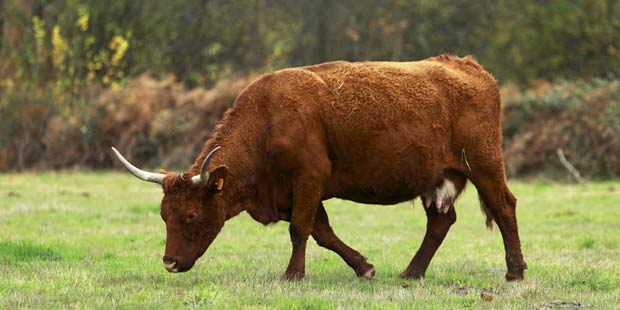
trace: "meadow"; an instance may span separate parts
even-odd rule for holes
[[[529,266],[524,282],[509,283],[504,280],[505,267],[503,246],[498,229],[485,230],[483,216],[479,210],[475,188],[470,184],[456,205],[458,218],[421,281],[400,279],[397,275],[404,269],[422,241],[426,220],[419,200],[392,206],[368,206],[335,199],[325,202],[332,226],[341,239],[365,255],[378,271],[373,281],[356,278],[354,273],[336,254],[320,247],[313,241],[308,242],[306,279],[290,283],[281,279],[290,255],[291,249],[286,222],[264,227],[244,213],[228,221],[216,240],[191,271],[173,275],[164,270],[161,259],[165,242],[165,227],[159,215],[160,187],[135,180],[130,174],[113,172],[95,173],[77,172],[0,174],[0,309],[118,308],[123,309],[149,308],[270,309],[552,309],[618,309],[620,302],[620,182],[594,182],[581,185],[562,184],[547,180],[511,181],[509,186],[518,198],[518,217],[524,255]]]

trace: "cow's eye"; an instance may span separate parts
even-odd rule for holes
[[[187,217],[189,221],[193,220],[195,218],[195,214],[193,213],[189,213]]]

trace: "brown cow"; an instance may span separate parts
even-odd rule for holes
[[[310,234],[321,246],[337,252],[359,277],[373,278],[376,270],[360,253],[346,245],[332,231],[322,201],[334,197],[372,204],[394,204],[422,196],[427,216],[427,228],[422,245],[401,276],[407,278],[423,277],[432,257],[457,217],[453,203],[469,178],[477,189],[489,226],[494,219],[502,233],[506,254],[507,280],[522,279],[526,266],[521,253],[515,210],[517,201],[506,185],[502,149],[500,97],[495,79],[470,57],[460,58],[448,54],[415,62],[333,62],[312,66],[282,70],[261,76],[244,90],[216,128],[193,165],[184,173],[155,174],[136,169],[115,150],[117,156],[132,173],[141,179],[162,184],[164,194],[160,213],[166,224],[167,234],[164,264],[169,272],[186,272],[206,250],[228,219],[244,211],[263,224],[288,221],[293,250],[285,276],[288,280],[304,277],[306,243]]]

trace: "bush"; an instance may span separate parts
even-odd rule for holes
[[[45,125],[44,121],[49,118],[52,113],[50,106],[42,99],[24,94],[16,94],[6,99],[6,103],[0,106],[0,171],[3,171],[33,167],[37,164],[44,151],[44,146],[41,138],[45,132]]]
[[[114,145],[128,157],[148,167],[185,167],[193,161],[213,128],[241,91],[252,79],[246,78],[219,81],[211,90],[196,88],[188,91],[171,76],[161,81],[155,81],[144,74],[121,89],[108,91],[102,95],[90,111],[90,127],[87,131],[88,143],[93,146],[94,157],[88,160],[89,167],[110,167],[112,163],[109,148]]]
[[[0,105],[0,171],[19,170],[32,168],[55,169],[77,166],[86,166],[92,168],[111,168],[113,163],[109,146],[116,146],[130,159],[146,167],[186,167],[194,158],[209,135],[211,130],[244,87],[251,82],[251,77],[220,81],[211,89],[196,88],[190,91],[170,76],[158,82],[147,75],[142,75],[123,86],[105,90],[96,95],[82,94],[82,100],[93,102],[90,106],[68,112],[53,107],[54,97],[47,93],[38,96],[34,94],[14,93]]]
[[[504,112],[504,148],[508,176],[529,176],[545,174],[554,177],[568,175],[557,155],[558,148],[562,150],[571,164],[585,176],[591,178],[608,178],[620,176],[620,111],[620,80],[595,80],[588,82],[564,82],[553,85],[540,81],[533,89],[522,92],[513,86],[503,88]]]

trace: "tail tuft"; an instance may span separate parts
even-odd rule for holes
[[[478,195],[479,200],[480,204],[480,208],[482,212],[486,217],[485,224],[487,228],[487,229],[492,230],[493,227],[493,223],[494,219],[486,205],[480,195]]]

